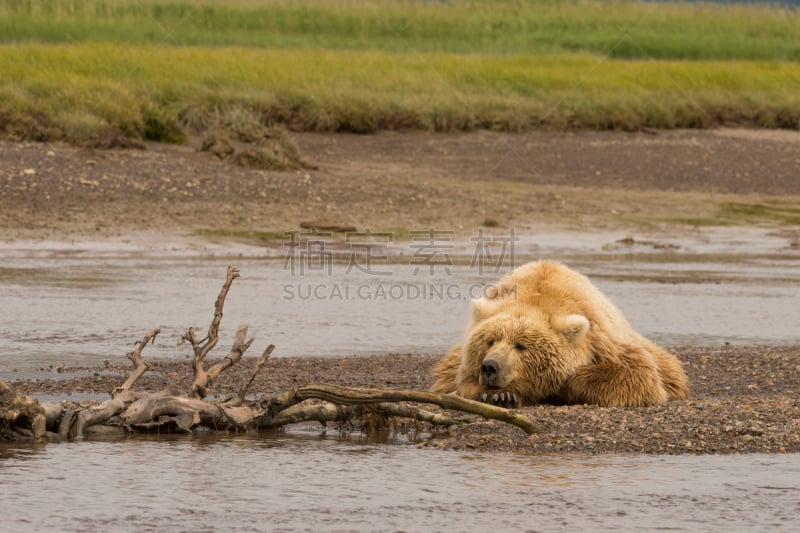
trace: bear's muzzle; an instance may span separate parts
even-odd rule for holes
[[[499,346],[495,346],[484,358],[480,366],[479,384],[487,388],[499,389],[507,387],[513,380],[513,350],[504,343]]]
[[[498,381],[500,374],[500,365],[497,360],[487,358],[482,363],[480,371],[480,382],[483,386],[490,387],[496,387],[495,382]]]

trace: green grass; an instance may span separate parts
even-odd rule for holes
[[[201,228],[194,231],[195,235],[201,236],[209,239],[238,240],[249,242],[256,242],[267,243],[280,242],[285,240],[284,232],[280,231],[267,231],[239,229],[225,229]]]
[[[725,59],[800,59],[800,17],[796,11],[765,6],[682,3],[575,0],[571,1],[469,0],[462,1],[338,0],[254,2],[250,1],[128,0],[15,0],[0,2],[0,42],[114,42],[190,46],[224,46],[334,49],[339,50],[378,50],[396,52],[434,52],[508,54],[583,51],[620,58]]]
[[[725,202],[719,205],[715,214],[709,217],[694,217],[668,218],[665,222],[698,226],[734,226],[753,225],[776,226],[795,226],[800,225],[800,204],[791,201],[773,200],[766,200],[759,203]]]
[[[202,132],[221,123],[235,131],[241,121],[266,126],[278,123],[295,130],[367,132],[409,128],[440,131],[477,129],[522,130],[533,128],[612,128],[616,129],[706,127],[722,124],[794,128],[800,125],[800,43],[800,18],[796,11],[767,7],[661,3],[562,1],[411,2],[398,0],[370,1],[221,2],[205,1],[15,0],[0,3],[0,136],[25,139],[87,141],[114,130],[131,137],[183,143],[186,131]]]
[[[106,127],[117,127],[133,135],[145,136],[147,117],[203,128],[221,115],[259,116],[263,122],[279,122],[301,130],[370,132],[383,129],[412,128],[447,131],[483,128],[518,130],[542,126],[635,129],[644,126],[663,128],[709,126],[723,122],[753,124],[769,127],[796,127],[800,114],[800,64],[784,62],[714,61],[620,61],[582,54],[523,56],[457,55],[442,53],[400,55],[384,52],[329,52],[325,51],[221,48],[205,49],[89,43],[73,45],[30,45],[0,48],[0,70],[8,74],[0,83],[0,116],[26,112],[42,116],[50,127],[80,138]]]
[[[753,204],[733,202],[721,204],[720,212],[720,217],[731,220],[735,224],[758,222],[765,223],[772,223],[778,225],[800,225],[800,206],[796,203],[777,200],[767,200],[763,202]]]

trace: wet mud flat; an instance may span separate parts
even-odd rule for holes
[[[365,135],[296,133],[299,150],[319,169],[281,172],[239,167],[200,151],[200,138],[185,146],[148,144],[147,149],[89,150],[60,143],[0,143],[0,224],[4,239],[72,239],[143,234],[148,243],[179,235],[202,241],[213,238],[270,240],[305,223],[324,222],[360,228],[405,230],[417,228],[476,229],[489,220],[491,226],[520,228],[543,223],[578,228],[635,228],[664,223],[797,225],[800,190],[797,154],[800,132],[787,131],[720,129],[628,133],[603,131],[535,131],[524,133],[479,132],[452,134],[411,132]]]
[[[692,397],[685,401],[673,401],[661,406],[634,408],[612,408],[593,406],[527,406],[522,410],[541,427],[541,433],[528,437],[517,428],[498,422],[481,420],[415,439],[416,446],[455,450],[528,454],[556,453],[607,454],[631,453],[669,454],[800,453],[800,346],[723,346],[719,347],[679,347],[673,349],[685,366],[692,385]],[[277,358],[270,361],[251,389],[256,394],[270,395],[292,387],[317,382],[325,382],[351,386],[427,389],[431,383],[430,373],[439,355],[389,354],[338,358]],[[110,363],[100,368],[68,368],[43,379],[16,380],[11,383],[17,392],[50,400],[59,398],[72,401],[89,397],[101,398],[124,380],[129,367]],[[136,385],[137,390],[158,390],[176,383],[191,383],[189,361],[162,361],[153,361],[153,367]],[[221,376],[216,386],[220,396],[233,393],[254,364],[254,359],[247,359]]]

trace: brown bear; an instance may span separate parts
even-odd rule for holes
[[[613,304],[584,276],[557,262],[541,261],[522,265],[488,290],[487,295],[472,302],[472,316],[462,344],[451,349],[435,368],[433,392],[455,393],[463,397],[508,407],[541,403],[594,404],[605,406],[639,406],[659,404],[669,399],[686,399],[689,392],[688,379],[678,359],[637,333]]]

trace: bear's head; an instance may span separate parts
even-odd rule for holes
[[[461,361],[456,380],[459,394],[485,401],[488,394],[511,393],[514,397],[514,403],[532,404],[557,395],[562,386],[577,368],[591,362],[592,354],[584,340],[590,328],[589,320],[581,314],[564,314],[548,315],[539,308],[506,299],[491,299],[484,298],[473,301],[473,316],[462,347]]]

